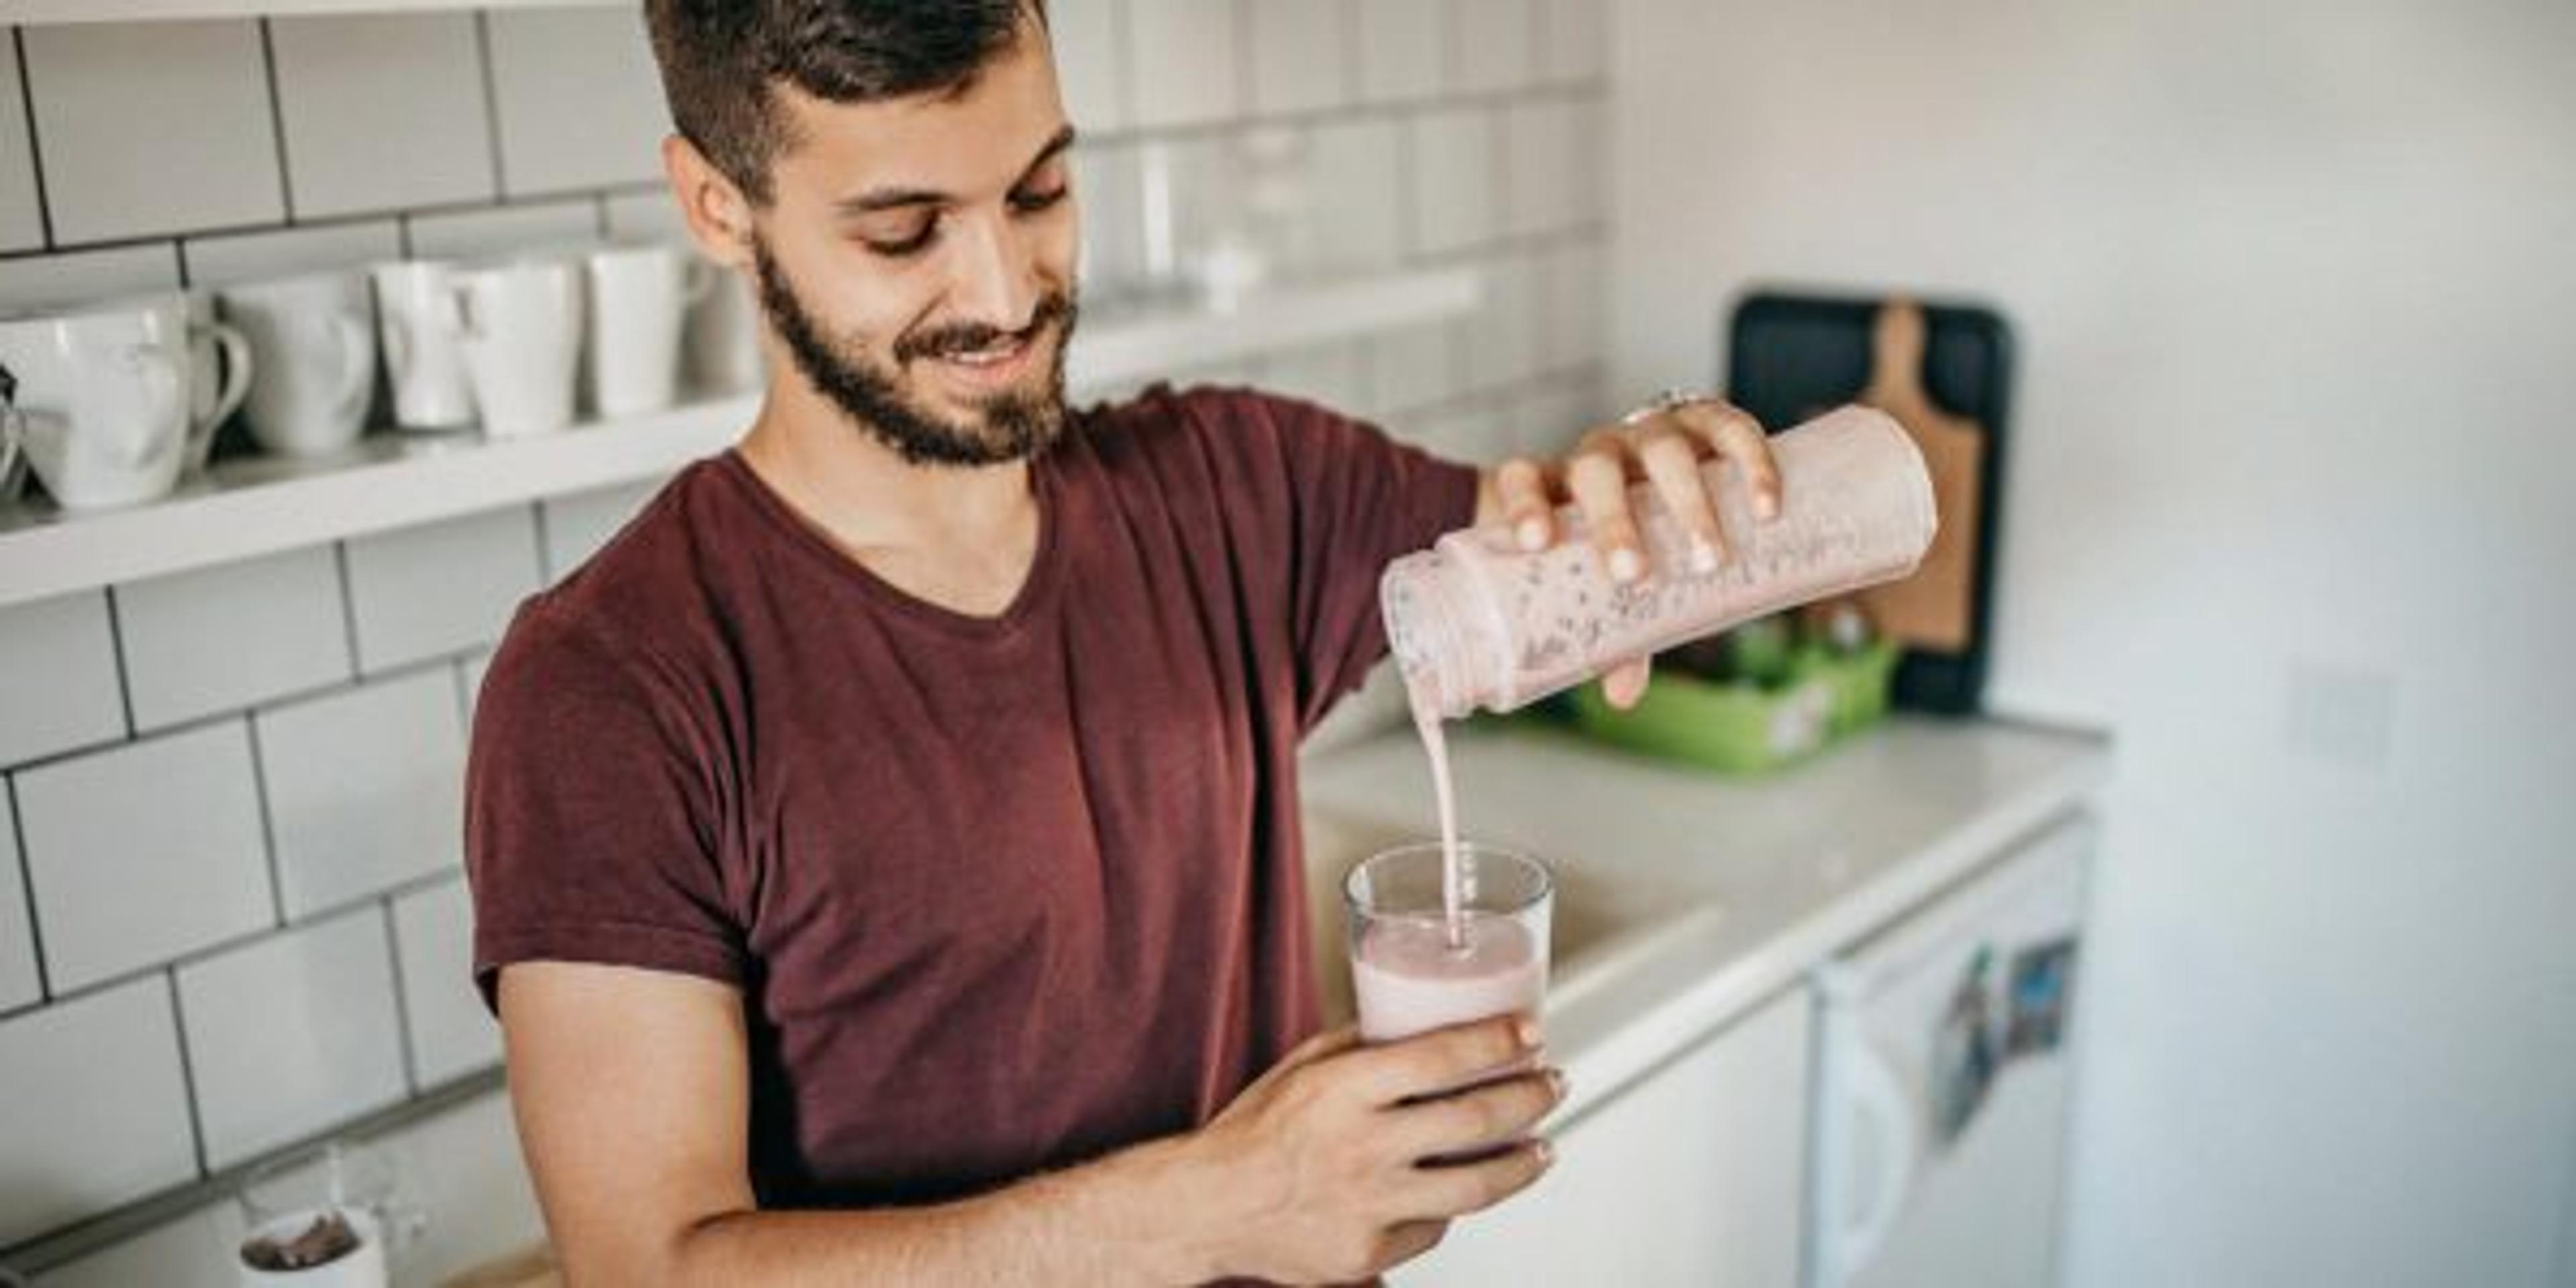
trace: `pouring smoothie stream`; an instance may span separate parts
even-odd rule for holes
[[[1630,494],[1654,575],[1623,585],[1581,541],[1528,553],[1494,530],[1460,530],[1389,566],[1381,582],[1382,614],[1431,770],[1440,826],[1441,892],[1437,918],[1382,918],[1354,926],[1353,971],[1364,1035],[1382,1039],[1414,1028],[1382,1013],[1392,1009],[1411,1022],[1445,1011],[1452,1023],[1507,1008],[1500,994],[1519,986],[1534,1009],[1529,962],[1545,962],[1544,943],[1532,944],[1522,920],[1486,915],[1475,903],[1474,847],[1461,844],[1444,724],[1481,708],[1502,714],[1591,678],[1609,667],[1776,612],[1910,575],[1928,552],[1938,525],[1929,473],[1913,440],[1885,413],[1850,405],[1786,431],[1770,440],[1783,484],[1779,516],[1757,523],[1745,480],[1721,461],[1702,467],[1733,553],[1712,571],[1693,571],[1690,536],[1643,483]],[[1569,506],[1556,517],[1562,530],[1580,532],[1580,514]],[[1451,997],[1447,1007],[1429,1004],[1422,993]]]

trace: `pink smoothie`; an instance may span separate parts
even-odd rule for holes
[[[1353,956],[1352,973],[1363,1040],[1373,1042],[1393,1040],[1437,1028],[1516,1011],[1536,1014],[1545,995],[1547,968],[1545,945],[1535,943],[1527,926],[1507,917],[1471,916],[1452,923],[1440,918],[1387,919],[1371,923]],[[1449,930],[1453,925],[1463,931],[1461,947],[1451,947]]]

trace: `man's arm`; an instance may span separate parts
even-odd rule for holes
[[[1209,1127],[959,1202],[925,1208],[826,1212],[759,1212],[747,1177],[748,1083],[740,995],[724,985],[679,974],[597,965],[529,961],[503,970],[499,997],[517,1127],[569,1285],[787,1285],[862,1282],[1184,1283],[1243,1274],[1286,1280],[1364,1279],[1433,1245],[1450,1217],[1495,1203],[1536,1179],[1549,1157],[1534,1140],[1479,1165],[1422,1169],[1414,1161],[1525,1133],[1562,1096],[1562,1078],[1535,1064],[1534,1031],[1508,1020],[1464,1026],[1404,1043],[1358,1049],[1347,1032],[1312,1041],[1245,1092]],[[1512,1065],[1525,1071],[1465,1094],[1419,1102],[1417,1098]]]

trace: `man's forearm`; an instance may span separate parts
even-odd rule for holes
[[[777,1286],[860,1282],[1118,1284],[1194,1282],[1221,1274],[1216,1249],[1192,1208],[1214,1188],[1192,1178],[1184,1137],[1145,1144],[1080,1167],[1030,1179],[975,1198],[925,1208],[852,1211],[744,1211],[706,1219],[682,1235],[672,1257],[675,1283]]]

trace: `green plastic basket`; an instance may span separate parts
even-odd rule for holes
[[[1622,713],[1609,705],[1598,683],[1584,685],[1572,697],[1576,725],[1593,738],[1638,752],[1733,773],[1756,773],[1782,768],[1813,756],[1839,738],[1876,723],[1885,716],[1898,647],[1884,639],[1845,656],[1814,645],[1801,646],[1790,661],[1787,681],[1778,687],[1716,682],[1671,672],[1657,674],[1637,708]]]

